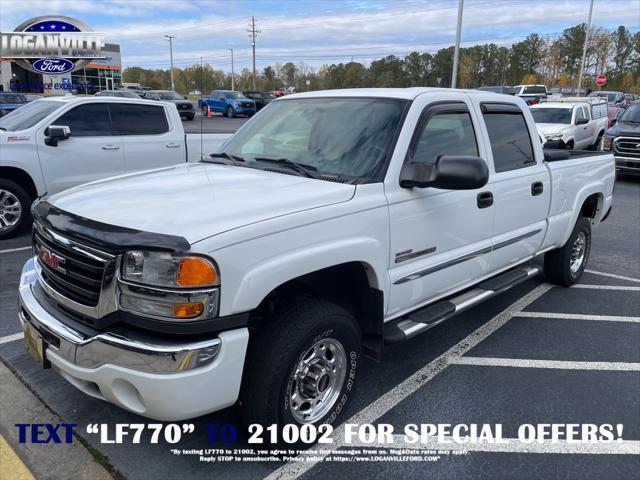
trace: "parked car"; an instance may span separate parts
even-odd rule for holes
[[[624,99],[626,107],[627,106],[631,105],[633,102],[639,99],[639,96],[634,94],[624,94]]]
[[[529,105],[533,105],[538,103],[542,100],[547,98],[548,93],[547,89],[545,85],[517,85],[513,87],[514,91],[513,94],[521,98]]]
[[[65,96],[46,98],[29,103],[13,113],[0,119],[0,199],[11,204],[11,210],[4,206],[0,218],[0,240],[16,233],[30,221],[29,207],[34,199],[48,194],[52,194],[77,185],[124,173],[173,165],[182,162],[200,160],[203,151],[214,152],[228,136],[185,134],[176,109],[171,103],[119,97],[99,96],[80,97]]]
[[[173,103],[178,111],[181,118],[185,118],[191,122],[195,117],[195,110],[192,102],[188,100],[186,96],[182,96],[175,91],[165,90],[148,90],[145,95],[145,99],[165,101]]]
[[[602,148],[603,151],[612,152],[615,158],[617,171],[625,174],[640,175],[640,102],[634,102],[621,114],[619,118],[610,129],[606,131],[603,139]]]
[[[0,117],[1,117],[13,111],[27,103],[27,99],[23,94],[10,92],[0,92]]]
[[[595,99],[587,102],[583,96],[582,101],[578,98],[570,99],[560,99],[531,106],[531,112],[538,130],[546,139],[545,148],[564,148],[580,150],[590,148],[598,147],[605,131],[608,127],[607,110],[607,102]]]
[[[625,105],[625,98],[623,92],[615,91],[594,91],[589,94],[589,97],[598,97],[605,98],[610,106],[621,107]]]
[[[213,112],[222,113],[230,118],[239,115],[251,116],[256,113],[256,105],[255,101],[247,97],[240,92],[229,90],[215,90],[211,92],[210,96],[199,99],[198,106],[202,111],[203,117],[208,114],[209,109]]]
[[[137,99],[141,98],[139,94],[132,90],[103,90],[93,94],[96,96],[107,96],[114,97],[133,98],[137,98]]]
[[[128,86],[124,86],[117,90],[118,91],[131,91],[136,93],[140,98],[144,98],[144,96],[147,90],[143,89],[144,88],[136,85],[126,85]]]
[[[624,111],[625,109],[620,106],[616,106],[610,105],[608,107],[608,127],[611,128],[615,123]]]
[[[256,105],[256,110],[258,111],[265,107],[269,103],[277,98],[273,93],[269,92],[247,91],[242,91],[243,95],[247,98],[253,99]]]
[[[54,195],[34,205],[34,257],[24,265],[20,283],[20,313],[27,343],[41,367],[51,364],[77,389],[143,416],[165,421],[194,418],[238,403],[243,421],[265,425],[336,423],[348,408],[362,377],[363,353],[380,360],[386,345],[402,342],[483,301],[540,273],[542,266],[531,259],[545,252],[544,268],[548,281],[569,287],[579,280],[589,260],[591,228],[606,218],[611,207],[615,173],[613,155],[599,152],[542,151],[531,114],[522,99],[475,91],[414,88],[335,90],[291,95],[276,101],[234,134],[218,153],[205,161],[97,182]]]

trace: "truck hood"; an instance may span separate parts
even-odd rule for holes
[[[570,125],[562,124],[539,123],[535,125],[540,134],[544,136],[549,135],[560,135],[565,133],[569,131],[571,126]]]
[[[87,184],[64,191],[49,198],[48,202],[60,209],[79,216],[103,223],[156,233],[173,235],[183,237],[191,244],[208,237],[251,224],[302,211],[348,201],[355,194],[355,186],[244,167],[195,163],[116,177]]]
[[[634,136],[632,137],[640,136],[640,124],[636,123],[626,122],[622,122],[618,121],[615,125],[606,131],[606,135],[617,136]]]

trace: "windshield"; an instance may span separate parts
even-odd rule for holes
[[[0,95],[0,103],[9,104],[18,104],[25,103],[25,98],[21,95],[13,94],[9,94],[7,95]]]
[[[541,108],[535,109],[534,107],[531,112],[535,122],[538,123],[561,124],[571,124],[571,109],[565,108]]]
[[[23,130],[31,127],[54,111],[63,106],[64,102],[54,101],[37,100],[27,104],[1,118],[0,119],[0,128],[9,131],[14,131]]]
[[[616,99],[617,94],[615,93],[594,92],[589,95],[589,96],[593,97],[597,97],[606,98],[608,103],[610,104],[614,104]]]
[[[323,174],[351,177],[362,179],[373,177],[384,164],[386,157],[393,147],[395,133],[400,123],[406,101],[393,99],[349,98],[316,98],[272,102],[270,106],[233,136],[223,148],[226,153],[243,157],[248,161],[258,158],[285,159],[303,164]]]
[[[619,118],[619,122],[640,123],[640,104],[635,103],[629,106]]]
[[[177,93],[178,92],[170,91],[157,91],[156,93],[158,97],[162,100],[181,100],[184,98]]]
[[[224,91],[220,93],[227,98],[235,98],[237,99],[242,98],[246,98],[242,93],[234,91]]]

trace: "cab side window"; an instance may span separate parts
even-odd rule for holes
[[[580,107],[576,109],[576,124],[579,119],[584,119],[585,117],[583,109]]]
[[[535,165],[535,159],[529,131],[522,111],[516,105],[488,104],[483,104],[483,118],[486,125],[492,150],[495,169],[497,173],[501,172],[510,171]]]
[[[112,136],[112,129],[109,111],[107,104],[101,103],[88,103],[71,109],[53,122],[54,125],[69,126],[72,137]]]
[[[460,110],[446,111],[446,110],[429,115],[423,127],[417,126],[422,129],[412,148],[411,161],[415,162],[436,163],[439,157],[446,155],[462,155],[479,156],[474,129],[469,112]]]

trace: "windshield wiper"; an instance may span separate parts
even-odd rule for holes
[[[284,166],[289,168],[309,178],[320,179],[319,175],[316,167],[300,163],[284,158],[255,157],[255,161],[268,163],[272,163]]]
[[[247,162],[245,160],[242,156],[230,154],[225,152],[210,154],[207,158],[216,159],[225,159],[229,161],[234,165],[241,165]],[[207,159],[201,160],[204,162],[210,163],[229,164],[229,162],[211,161]]]

